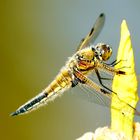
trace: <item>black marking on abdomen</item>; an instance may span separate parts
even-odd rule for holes
[[[47,96],[44,94],[40,96],[39,96],[34,99],[28,104],[23,107],[27,110],[28,110],[28,108],[32,107],[34,105],[39,102]]]
[[[10,116],[13,116],[25,113],[26,112],[31,109],[32,109],[33,106],[40,102],[49,95],[47,93],[43,93],[41,94],[40,94],[36,97],[32,99],[32,100],[28,102],[24,105],[22,106],[14,112],[10,114],[12,115]]]

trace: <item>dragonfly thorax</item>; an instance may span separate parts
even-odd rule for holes
[[[76,62],[76,68],[77,66],[78,70],[85,71],[91,69],[93,69],[95,62],[94,64],[95,60],[96,59],[94,59],[96,54],[95,53],[92,49],[91,47],[86,47],[88,48],[85,48],[77,52],[75,56]]]
[[[109,59],[112,54],[112,50],[110,46],[106,44],[102,43],[98,43],[97,45],[92,47],[93,51],[96,53],[96,57],[98,57],[98,59],[105,61]]]

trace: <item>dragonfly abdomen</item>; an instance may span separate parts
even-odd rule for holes
[[[61,90],[67,88],[71,86],[71,83],[72,79],[67,69],[65,68],[66,69],[62,69],[60,73],[56,76],[54,81],[50,82],[52,83],[44,90],[49,94],[48,96],[54,92],[56,93]]]
[[[47,88],[42,91],[44,92],[42,92],[35,97],[30,100],[26,103],[20,107],[14,112],[10,115],[13,116],[21,114],[24,114],[36,109],[37,108],[47,103],[52,100],[58,96],[70,87],[71,87],[72,83],[72,79],[67,69],[62,69],[60,73],[56,76],[55,80],[53,80]]]
[[[38,107],[36,106],[39,105],[46,97],[47,99],[47,95],[49,94],[45,93],[41,92],[43,93],[41,93],[35,97],[30,100],[26,103],[20,107],[14,112],[10,115],[13,116],[21,114],[27,113],[32,110]]]

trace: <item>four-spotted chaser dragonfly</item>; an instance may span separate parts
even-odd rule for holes
[[[75,54],[66,62],[65,66],[61,69],[59,73],[55,78],[42,92],[32,99],[20,107],[13,113],[11,115],[13,116],[21,114],[27,113],[47,103],[63,93],[63,92],[80,84],[85,85],[91,88],[96,92],[102,96],[106,96],[111,97],[110,95],[111,95],[113,91],[102,83],[103,78],[100,75],[100,73],[98,69],[101,69],[110,74],[117,74],[121,75],[121,74],[125,75],[125,72],[114,68],[113,66],[117,64],[116,60],[113,63],[109,64],[105,63],[110,57],[112,53],[112,50],[110,46],[104,43],[99,43],[96,45],[90,44],[95,40],[102,28],[104,24],[105,19],[105,15],[103,13],[101,14],[100,14],[95,23],[93,27],[87,36],[81,41]],[[99,81],[100,85],[96,83],[87,76],[94,72],[96,74]]]

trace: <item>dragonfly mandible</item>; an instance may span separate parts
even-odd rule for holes
[[[105,20],[105,16],[102,12],[97,19],[91,30],[88,34],[80,43],[74,55],[67,61],[65,65],[60,71],[53,81],[39,94],[21,106],[14,112],[11,115],[13,116],[27,113],[47,103],[63,93],[65,91],[71,88],[75,88],[78,84],[85,85],[86,85],[91,88],[102,96],[106,96],[110,98],[110,96],[113,91],[107,87],[102,83],[102,79],[103,79],[100,75],[98,69],[101,69],[110,74],[121,74],[125,75],[125,72],[114,68],[113,66],[117,64],[116,60],[113,63],[109,64],[105,63],[110,57],[112,53],[112,50],[110,46],[104,43],[99,43],[95,46],[92,44],[100,32],[104,24]],[[88,77],[92,72],[96,73],[97,77],[99,81],[100,85],[96,83]]]

